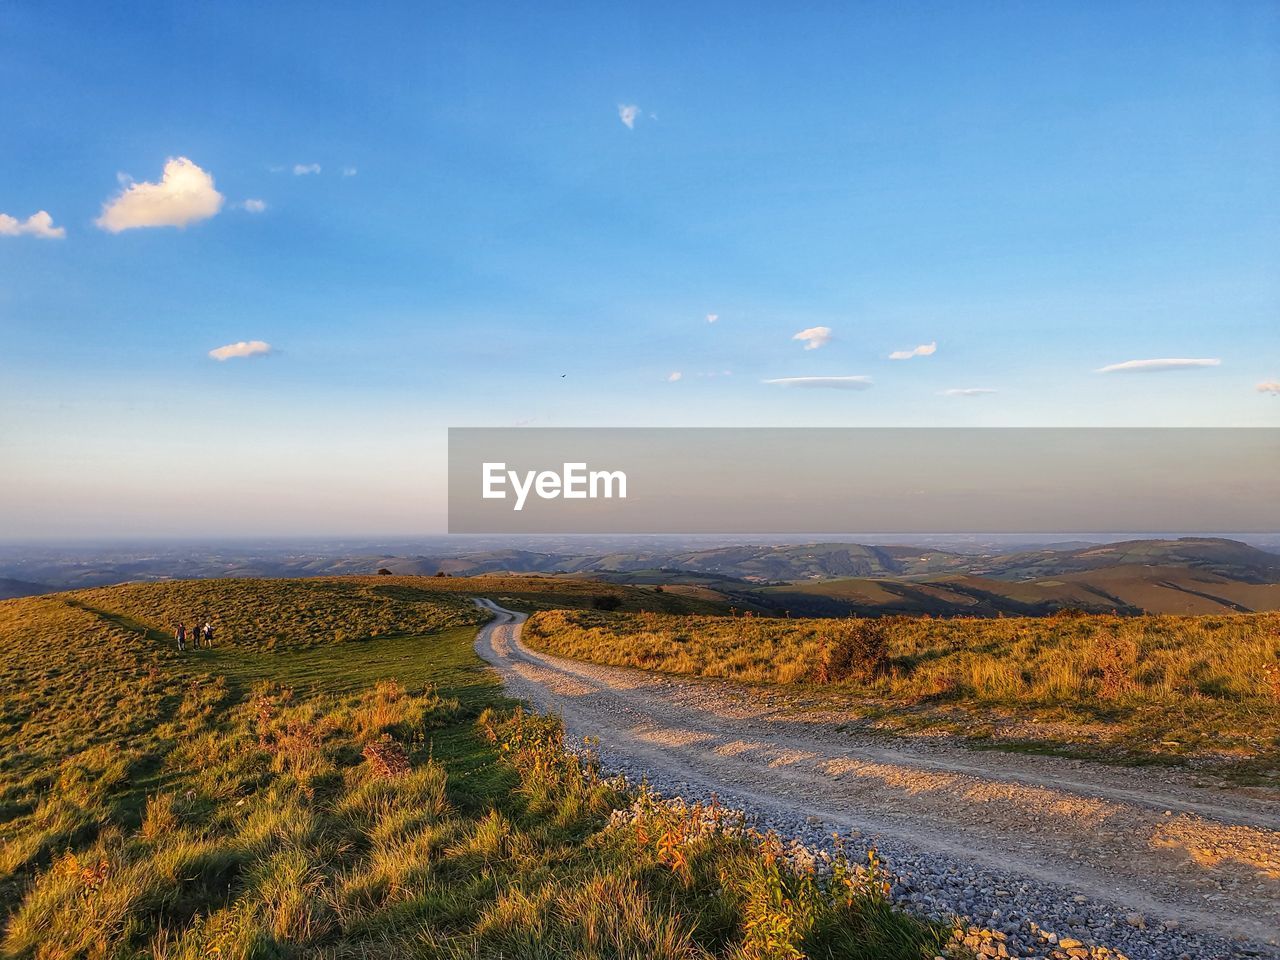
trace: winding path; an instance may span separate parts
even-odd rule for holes
[[[673,677],[570,660],[533,652],[519,641],[523,615],[478,599],[495,617],[477,636],[477,651],[502,674],[511,694],[562,716],[570,735],[600,737],[606,758],[694,792],[713,791],[760,814],[803,818],[867,837],[892,839],[933,855],[1073,893],[1121,912],[1141,913],[1145,923],[1228,937],[1244,935],[1268,953],[1280,954],[1280,805],[1274,797],[1195,786],[1189,774],[1105,766],[1063,759],[969,750],[935,738],[874,739],[845,732],[818,711],[797,713],[789,700],[784,711],[770,689]]]

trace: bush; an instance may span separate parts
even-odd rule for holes
[[[622,602],[620,598],[614,595],[600,595],[592,598],[592,608],[604,611],[616,611],[622,606]]]
[[[818,684],[832,684],[849,681],[866,682],[882,674],[887,666],[887,639],[884,630],[878,622],[864,619],[850,619],[835,622],[823,643],[809,679]]]

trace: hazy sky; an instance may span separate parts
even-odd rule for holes
[[[586,4],[60,4],[0,2],[0,538],[116,534],[420,533],[443,528],[446,426],[1280,425],[1280,7],[1273,3]]]

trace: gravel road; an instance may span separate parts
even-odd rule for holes
[[[1002,947],[1012,956],[1106,956],[1108,948],[1134,960],[1176,960],[1257,956],[1280,958],[1280,798],[1258,792],[1204,788],[1190,774],[963,748],[944,738],[874,738],[848,732],[823,709],[807,713],[775,690],[584,663],[532,652],[519,641],[523,615],[478,599],[495,617],[477,636],[477,651],[499,671],[512,695],[563,717],[570,738],[597,737],[604,766],[689,801],[715,795],[781,833],[815,847],[829,847],[833,831],[853,840],[846,849],[875,846],[899,879],[894,891],[908,907],[936,915],[956,914],[1004,939],[983,941],[982,949]]]

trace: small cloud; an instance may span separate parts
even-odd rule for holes
[[[358,169],[353,166],[347,166],[342,169],[342,177],[355,177],[358,173]]]
[[[1097,369],[1096,373],[1135,372],[1155,372],[1188,368],[1215,367],[1220,365],[1221,361],[1216,358],[1202,359],[1164,359],[1132,360],[1108,365]]]
[[[267,207],[266,202],[260,199],[249,198],[241,202],[239,206],[246,211],[255,214],[264,212]]]
[[[1264,381],[1256,385],[1256,391],[1263,393],[1269,393],[1275,395],[1280,395],[1280,381]]]
[[[641,109],[636,105],[619,104],[618,109],[618,114],[621,121],[628,129],[634,129],[635,122]]]
[[[321,173],[321,165],[316,162],[311,164],[295,164],[292,168],[292,172],[295,176],[312,175],[317,175]]]
[[[212,358],[221,362],[234,358],[248,357],[258,355],[264,355],[270,353],[272,349],[271,345],[261,340],[243,341],[219,347],[210,351],[208,355]]]
[[[936,341],[928,344],[921,345],[909,350],[894,351],[889,355],[889,359],[894,360],[907,360],[917,356],[928,356],[933,355],[936,351],[937,346]]]
[[[684,377],[681,371],[673,371],[666,378],[667,382],[678,382]]]
[[[824,326],[818,326],[805,329],[793,335],[792,339],[805,342],[804,350],[814,350],[826,345],[832,338],[832,329]]]
[[[710,324],[716,323],[719,319],[719,315],[714,313],[708,313],[706,316],[706,321]]]
[[[817,376],[768,379],[763,383],[790,388],[815,389],[864,390],[874,385],[870,377],[860,376],[843,376],[825,377]]]
[[[105,203],[101,215],[95,222],[100,228],[113,233],[135,228],[172,226],[181,228],[191,223],[213,217],[221,209],[224,198],[215,188],[212,176],[186,157],[177,157],[166,161],[160,182],[131,182],[114,198]]]
[[[51,215],[43,209],[29,216],[25,221],[20,221],[16,218],[6,214],[0,214],[0,235],[14,236],[25,235],[35,236],[44,239],[60,239],[65,237],[65,227],[54,227]]]
[[[941,394],[945,396],[958,397],[975,397],[996,394],[998,390],[987,388],[953,388],[942,391]]]

